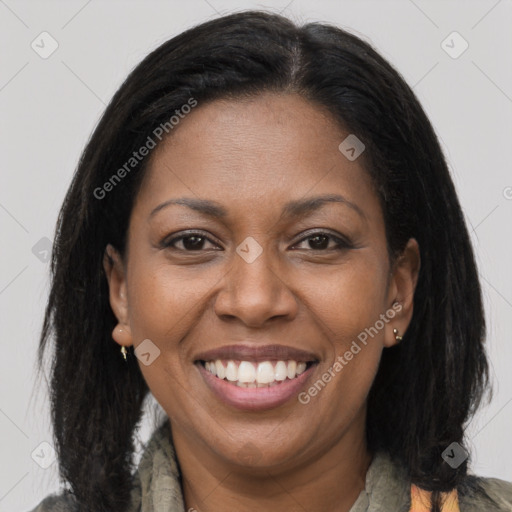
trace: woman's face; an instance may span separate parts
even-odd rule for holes
[[[298,95],[266,94],[251,100],[218,101],[198,106],[175,127],[171,137],[154,151],[130,218],[127,256],[122,260],[112,251],[114,267],[107,265],[112,307],[126,334],[115,341],[136,347],[138,363],[152,393],[170,418],[178,455],[254,467],[277,468],[294,467],[330,450],[340,452],[363,446],[367,395],[376,373],[383,348],[396,343],[393,328],[404,334],[412,314],[412,299],[419,263],[416,244],[412,239],[397,266],[390,267],[382,211],[361,157],[351,162],[337,147],[348,135],[330,117]]]

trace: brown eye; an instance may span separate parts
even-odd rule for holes
[[[318,250],[322,251],[331,250],[341,250],[351,248],[352,244],[347,240],[342,239],[342,238],[326,232],[317,232],[306,237],[301,240],[299,244],[303,243],[307,241],[308,243],[308,248],[312,250]],[[334,246],[329,246],[329,242],[334,243]]]
[[[162,247],[169,248],[181,251],[190,252],[195,251],[199,251],[203,250],[206,243],[208,242],[212,244],[214,243],[211,240],[203,234],[199,232],[190,232],[192,233],[184,234],[168,239],[162,242]],[[176,245],[181,242],[181,247]]]

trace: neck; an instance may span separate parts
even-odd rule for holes
[[[326,511],[349,512],[360,493],[365,487],[366,473],[373,457],[367,450],[364,426],[365,414],[361,415],[333,444],[326,446],[314,456],[289,464],[285,468],[270,466],[257,469],[240,467],[224,460],[218,460],[218,455],[207,455],[197,442],[193,443],[183,431],[173,429],[173,440],[178,458],[182,475],[182,489],[187,510],[196,510],[202,512],[237,512],[241,510],[292,511]]]

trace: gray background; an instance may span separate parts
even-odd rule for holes
[[[47,250],[52,239],[57,213],[82,149],[105,106],[128,72],[154,47],[192,25],[235,10],[264,8],[287,15],[297,21],[329,21],[368,40],[398,69],[417,94],[442,141],[475,246],[484,292],[489,329],[488,344],[495,395],[491,404],[481,409],[468,428],[473,453],[472,472],[512,480],[512,447],[509,441],[512,421],[512,282],[511,261],[512,175],[511,171],[512,117],[512,8],[511,1],[429,1],[421,0],[369,1],[287,0],[263,3],[221,0],[157,1],[30,1],[0,0],[0,76],[1,142],[0,232],[3,240],[0,256],[0,329],[2,354],[0,358],[1,386],[0,409],[0,511],[26,511],[59,486],[55,462],[45,469],[40,466],[51,462],[51,447],[40,443],[52,443],[45,380],[35,382],[35,354],[48,288]],[[40,33],[47,30],[60,46],[47,60],[32,49],[31,42],[49,48],[49,38],[42,42]],[[451,58],[463,48],[463,41],[449,35],[456,30],[470,46],[457,58]],[[140,439],[145,440],[152,427],[149,413]]]

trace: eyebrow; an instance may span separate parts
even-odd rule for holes
[[[337,194],[328,194],[299,200],[290,201],[284,206],[281,217],[303,216],[319,209],[328,203],[336,203],[346,205],[357,213],[366,220],[366,216],[361,208],[344,197]],[[165,201],[152,210],[149,217],[153,216],[158,212],[172,205],[181,205],[213,218],[224,218],[228,216],[228,211],[217,202],[209,200],[183,197]]]

